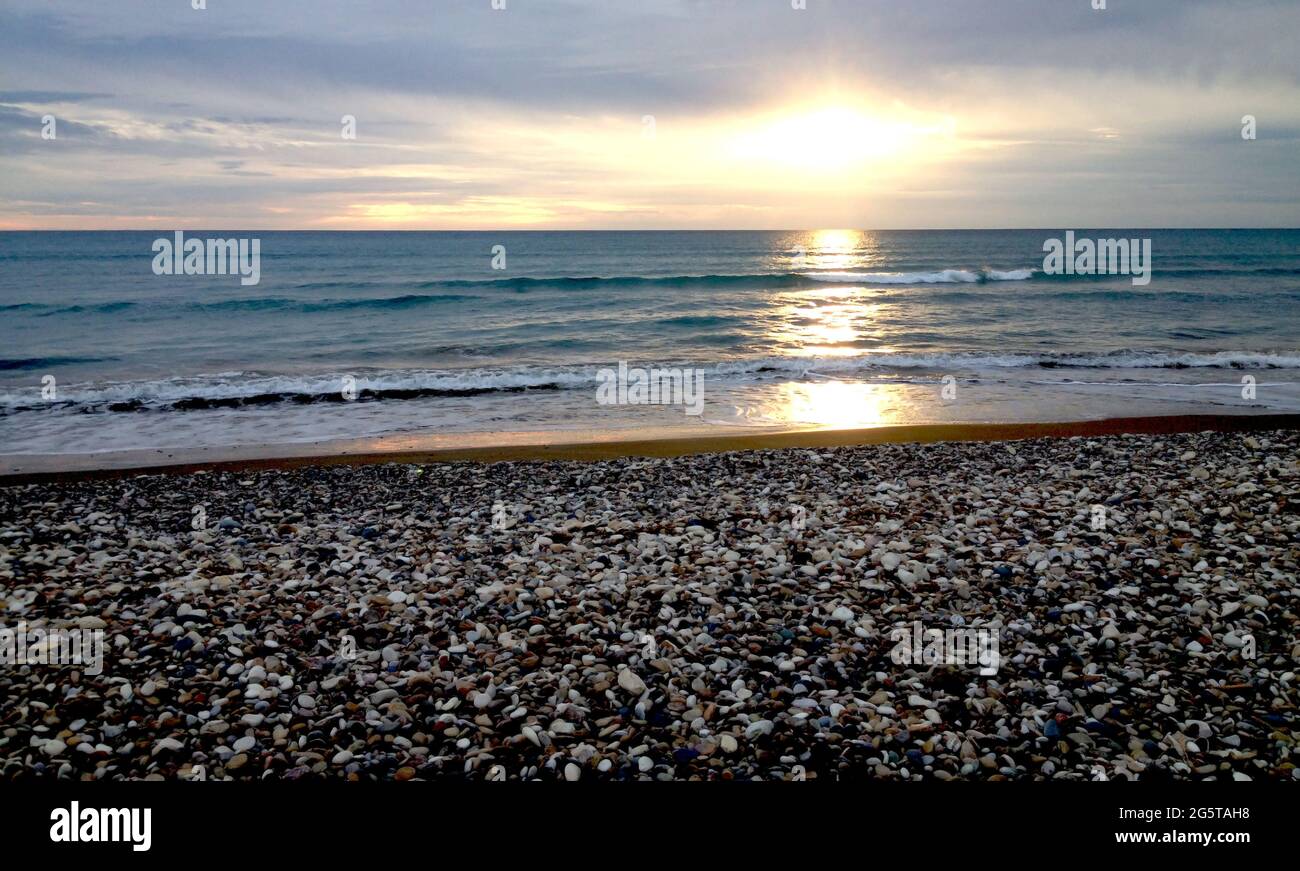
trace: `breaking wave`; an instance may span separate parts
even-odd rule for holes
[[[1104,353],[990,353],[968,352],[906,353],[867,353],[850,357],[767,357],[708,363],[685,361],[628,362],[632,365],[704,368],[706,378],[728,382],[819,377],[855,377],[920,370],[973,373],[1013,369],[1119,370],[1202,369],[1251,370],[1300,369],[1300,352],[1255,352],[1179,353],[1137,350],[1121,350]],[[0,414],[55,409],[89,412],[196,411],[209,409],[258,407],[286,403],[342,403],[345,373],[284,376],[245,372],[228,372],[211,375],[146,381],[60,386],[58,402],[40,402],[33,393],[0,395]],[[494,394],[595,388],[600,368],[615,368],[617,361],[559,366],[509,366],[435,370],[381,370],[353,373],[357,402],[479,396]],[[8,361],[27,368],[33,361]]]

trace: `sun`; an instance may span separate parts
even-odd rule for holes
[[[732,140],[731,155],[739,160],[781,165],[789,169],[815,174],[833,174],[910,153],[927,139],[938,136],[951,136],[954,124],[951,118],[919,120],[911,117],[887,117],[849,106],[827,106],[813,109],[764,116],[740,130]]]

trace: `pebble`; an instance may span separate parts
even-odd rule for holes
[[[107,629],[112,664],[100,675],[39,668],[0,670],[0,698],[42,703],[7,721],[0,753],[5,778],[172,779],[192,764],[218,765],[228,779],[481,779],[494,764],[521,780],[784,779],[801,764],[810,778],[1091,780],[1094,765],[1154,779],[1295,780],[1296,711],[1294,582],[1300,558],[1300,435],[1283,431],[1250,436],[1222,433],[1023,440],[1014,444],[952,443],[768,451],[575,463],[423,464],[420,476],[399,463],[125,478],[0,487],[0,575],[6,603],[57,625]],[[961,664],[894,662],[889,634],[894,627],[954,628],[1000,624],[1001,660],[993,677]],[[199,533],[188,525],[198,503],[223,520]],[[518,509],[508,530],[491,527],[496,501]],[[1108,505],[1106,528],[1091,529],[1091,505]],[[807,524],[792,530],[786,502],[804,507]]]
[[[618,673],[618,683],[620,687],[632,695],[639,696],[646,692],[646,685],[640,677],[629,669],[625,668]]]

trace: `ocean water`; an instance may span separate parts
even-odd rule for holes
[[[1146,414],[1300,412],[1300,230],[1091,230],[1075,228],[1078,238],[1150,238],[1152,280],[1140,287],[1127,275],[1045,275],[1043,242],[1066,231],[530,232],[455,233],[192,231],[186,237],[257,238],[260,245],[260,281],[245,287],[235,275],[154,275],[153,242],[173,232],[0,232],[0,454],[51,454],[175,447],[261,445],[406,434],[506,433],[675,427],[866,426],[908,422],[1069,420]],[[699,416],[678,405],[610,405],[597,402],[598,372],[630,364],[703,370],[704,402]],[[356,399],[343,399],[348,377],[355,381]]]

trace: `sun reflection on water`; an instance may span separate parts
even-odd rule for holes
[[[833,381],[789,382],[779,385],[771,407],[765,410],[767,416],[780,423],[837,428],[848,428],[887,425],[900,422],[903,415],[898,402],[900,398],[890,385]]]
[[[866,353],[888,352],[883,345],[885,334],[879,323],[885,304],[874,301],[881,292],[865,288],[836,286],[784,294],[773,306],[764,341],[784,354],[801,357],[851,357]]]
[[[827,361],[825,368],[835,369],[835,362],[867,354],[891,353],[884,316],[892,306],[888,290],[844,284],[780,291],[773,296],[763,344],[786,356],[807,359],[810,365],[805,380],[782,382],[755,404],[756,417],[768,422],[789,425],[834,428],[872,427],[897,423],[910,416],[908,402],[896,386],[854,380],[853,374],[840,372],[829,376],[817,371],[819,358]],[[857,230],[823,229],[793,235],[786,240],[790,271],[804,273],[869,271],[880,266],[879,242],[869,233]]]
[[[859,230],[825,229],[798,234],[789,240],[790,268],[794,271],[843,271],[866,267],[877,261],[877,242],[871,234]]]

